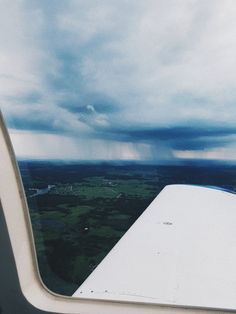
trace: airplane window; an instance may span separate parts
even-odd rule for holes
[[[106,263],[116,255],[126,257],[118,249],[123,246],[125,239],[131,239],[130,227],[141,223],[138,218],[160,197],[160,204],[165,195],[164,188],[172,184],[191,187],[203,187],[212,193],[221,193],[234,198],[236,191],[236,161],[235,66],[236,41],[233,31],[235,24],[236,2],[170,1],[77,1],[69,0],[65,2],[43,1],[26,1],[5,5],[0,14],[4,25],[0,31],[3,48],[0,55],[3,61],[0,96],[2,109],[15,151],[30,211],[40,273],[43,281],[50,290],[60,294],[82,296],[87,288],[90,294],[95,293],[87,278],[98,281],[103,275]],[[154,228],[175,228],[175,224],[164,211],[162,220],[156,220],[156,225],[144,231],[144,240]],[[183,304],[185,300],[177,297],[166,302]],[[163,254],[156,241],[155,257]],[[114,269],[113,273],[119,276],[126,266],[121,269]],[[158,231],[157,235],[165,239],[165,231]],[[130,242],[129,252],[131,256],[134,242]],[[110,289],[101,288],[106,297]],[[175,279],[176,274],[172,269],[169,274]],[[208,304],[215,307],[214,298]],[[175,294],[181,287],[176,283]],[[143,268],[149,269],[145,259]],[[139,229],[132,228],[135,236]]]

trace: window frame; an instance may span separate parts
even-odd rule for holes
[[[163,304],[151,304],[138,302],[93,300],[63,296],[50,291],[44,284],[40,276],[37,260],[31,222],[23,186],[16,159],[9,135],[2,115],[0,112],[0,154],[1,158],[0,167],[0,195],[3,214],[6,225],[18,277],[20,287],[22,294],[29,304],[42,311],[61,313],[76,314],[80,313],[89,314],[97,314],[101,313],[106,314],[120,314],[125,312],[126,314],[157,313],[207,313],[212,312],[222,314],[232,312],[224,309],[205,308],[197,307],[176,306]]]

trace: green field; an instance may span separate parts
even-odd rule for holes
[[[162,189],[168,184],[179,183],[210,185],[216,185],[234,190],[236,185],[235,167],[208,168],[204,167],[180,167],[134,166],[66,164],[41,162],[21,162],[20,167],[30,210],[40,271],[43,281],[52,291],[62,294],[71,295],[95,268]],[[38,189],[40,194],[36,195],[32,189]]]

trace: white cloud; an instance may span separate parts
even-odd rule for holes
[[[33,14],[30,16],[24,8],[23,1],[17,1],[11,2],[4,0],[0,2],[0,16],[1,20],[0,37],[1,38],[0,45],[0,75],[1,97],[1,102],[4,96],[10,96],[20,94],[28,90],[41,88],[40,76],[38,76],[40,67],[45,61],[45,55],[35,37],[37,30],[36,26],[40,23],[40,16]]]
[[[211,149],[200,151],[193,151],[189,150],[185,151],[175,151],[174,154],[176,158],[183,159],[195,160],[196,159],[210,160],[223,161],[231,161],[236,162],[236,157],[235,153],[236,151],[236,147],[226,147],[228,148],[223,147],[225,148]]]
[[[131,143],[90,139],[77,138],[59,135],[43,133],[21,132],[12,129],[10,131],[10,135],[16,155],[20,158],[58,159],[69,160],[111,160],[142,160],[143,145],[135,145]]]
[[[236,122],[236,115],[231,115],[235,110],[234,102],[236,97],[235,91],[236,71],[236,61],[234,57],[236,52],[236,39],[234,32],[236,25],[235,15],[236,11],[236,3],[232,1],[163,1],[145,1],[145,8],[140,9],[139,5],[142,1],[134,2],[131,19],[122,19],[122,26],[119,19],[114,32],[113,28],[108,40],[82,60],[82,72],[88,82],[88,88],[110,96],[123,106],[126,116],[130,120],[139,121],[141,115],[143,120],[155,123],[174,123],[192,118],[219,120]],[[176,103],[175,96],[187,94],[207,100],[204,104],[190,102]],[[123,10],[129,15],[124,5]],[[117,7],[114,5],[116,12],[118,16]]]
[[[87,137],[94,138],[96,129],[148,126],[164,127],[190,125],[195,121],[204,124],[224,124],[234,126],[236,122],[236,84],[236,39],[235,35],[236,23],[236,2],[232,0],[152,0],[120,1],[112,0],[94,1],[72,0],[55,4],[46,2],[16,1],[10,3],[6,0],[1,0],[0,7],[1,28],[0,34],[0,105],[8,120],[16,120],[31,124],[32,129],[45,124],[45,131],[51,127],[59,132],[74,135],[78,133],[80,138]],[[167,159],[174,158],[168,144],[157,142],[155,147],[148,147],[145,159],[152,155],[165,154]],[[119,109],[109,113],[100,112],[94,103],[97,94],[103,99],[107,99]],[[90,113],[86,118],[79,111],[74,114],[67,109],[85,105]],[[135,148],[117,155],[144,156],[144,150]]]

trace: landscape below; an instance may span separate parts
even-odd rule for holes
[[[194,184],[208,186],[216,186],[236,192],[236,165],[192,165],[166,166],[101,163],[94,164],[68,163],[44,161],[19,161],[19,166],[22,177],[31,217],[40,272],[43,281],[48,288],[54,292],[65,295],[71,295],[82,283],[153,200],[166,185],[173,184]]]

